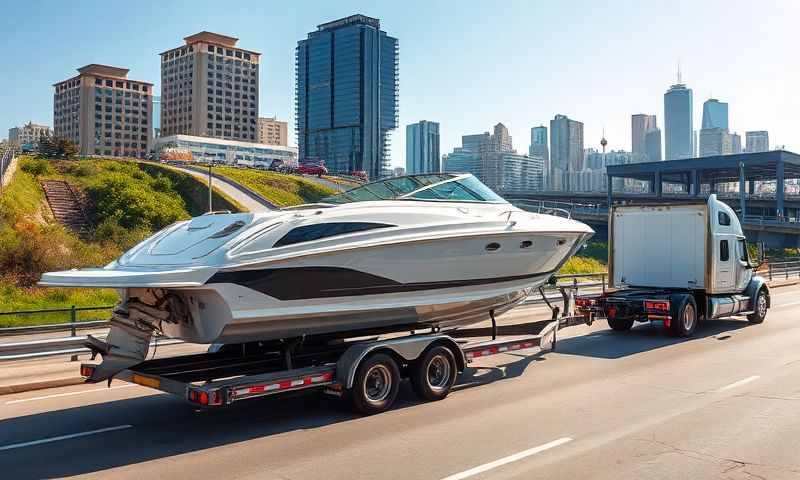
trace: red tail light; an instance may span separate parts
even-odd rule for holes
[[[80,376],[88,378],[92,376],[95,370],[96,365],[83,364],[80,368]]]
[[[645,309],[647,312],[660,313],[668,313],[670,310],[670,302],[666,300],[645,300]]]
[[[596,299],[592,298],[584,297],[578,297],[575,299],[575,303],[576,307],[585,307],[583,308],[590,307],[596,305]]]

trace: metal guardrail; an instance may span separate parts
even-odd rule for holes
[[[800,279],[800,260],[790,260],[786,261],[768,262],[765,270],[764,268],[760,269],[760,273],[766,277],[769,281],[780,280],[788,280],[792,278],[796,278]]]

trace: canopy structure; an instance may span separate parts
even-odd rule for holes
[[[701,185],[708,184],[710,193],[715,193],[717,184],[729,182],[738,182],[740,200],[741,214],[745,216],[747,192],[754,193],[754,182],[759,181],[776,181],[775,206],[778,218],[784,216],[785,179],[800,179],[800,155],[782,150],[763,152],[734,154],[686,159],[607,166],[608,202],[612,202],[613,178],[627,178],[650,182],[651,192],[660,198],[663,194],[663,183],[684,184],[689,195],[694,196],[700,195]]]

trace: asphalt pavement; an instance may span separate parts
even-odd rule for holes
[[[221,191],[237,202],[249,212],[263,212],[271,210],[267,206],[252,197],[252,196],[235,185],[217,176],[212,179],[212,186]],[[203,173],[189,168],[180,167],[172,165],[170,167],[193,176],[207,183],[208,177],[207,173]]]
[[[800,287],[787,287],[773,290],[773,305],[763,325],[751,325],[739,318],[701,323],[692,339],[676,339],[647,324],[622,334],[609,331],[603,322],[561,331],[557,351],[534,357],[522,351],[482,359],[472,364],[449,397],[440,402],[420,403],[405,384],[395,409],[373,417],[359,417],[344,409],[337,400],[310,393],[254,400],[219,411],[196,411],[177,398],[139,386],[114,381],[109,389],[102,385],[82,385],[0,397],[0,470],[11,478],[80,477],[103,478],[347,479],[360,478],[422,479],[508,478],[531,479],[543,478],[656,479],[661,478],[800,479],[800,407]],[[545,315],[540,306],[521,307],[500,318],[502,324]]]

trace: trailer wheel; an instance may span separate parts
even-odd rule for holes
[[[753,313],[747,316],[748,321],[752,324],[759,324],[763,322],[766,316],[767,311],[768,307],[768,299],[767,294],[764,288],[761,288],[756,296],[755,302],[754,304]]]
[[[607,320],[610,328],[615,331],[629,331],[632,327],[634,323],[634,319],[630,318],[608,318]]]
[[[370,415],[383,412],[391,408],[398,394],[400,379],[400,371],[396,361],[389,355],[378,353],[364,360],[357,369],[352,389],[348,392],[353,408],[358,412],[366,415]]]
[[[673,336],[680,337],[688,337],[692,335],[696,328],[698,323],[697,307],[694,298],[687,294],[680,303],[677,311],[677,315],[673,315],[670,326],[670,332]]]
[[[413,364],[411,375],[412,386],[416,394],[423,400],[432,401],[444,399],[449,393],[457,375],[457,368],[454,356],[451,350],[443,346],[439,345],[431,348]]]

